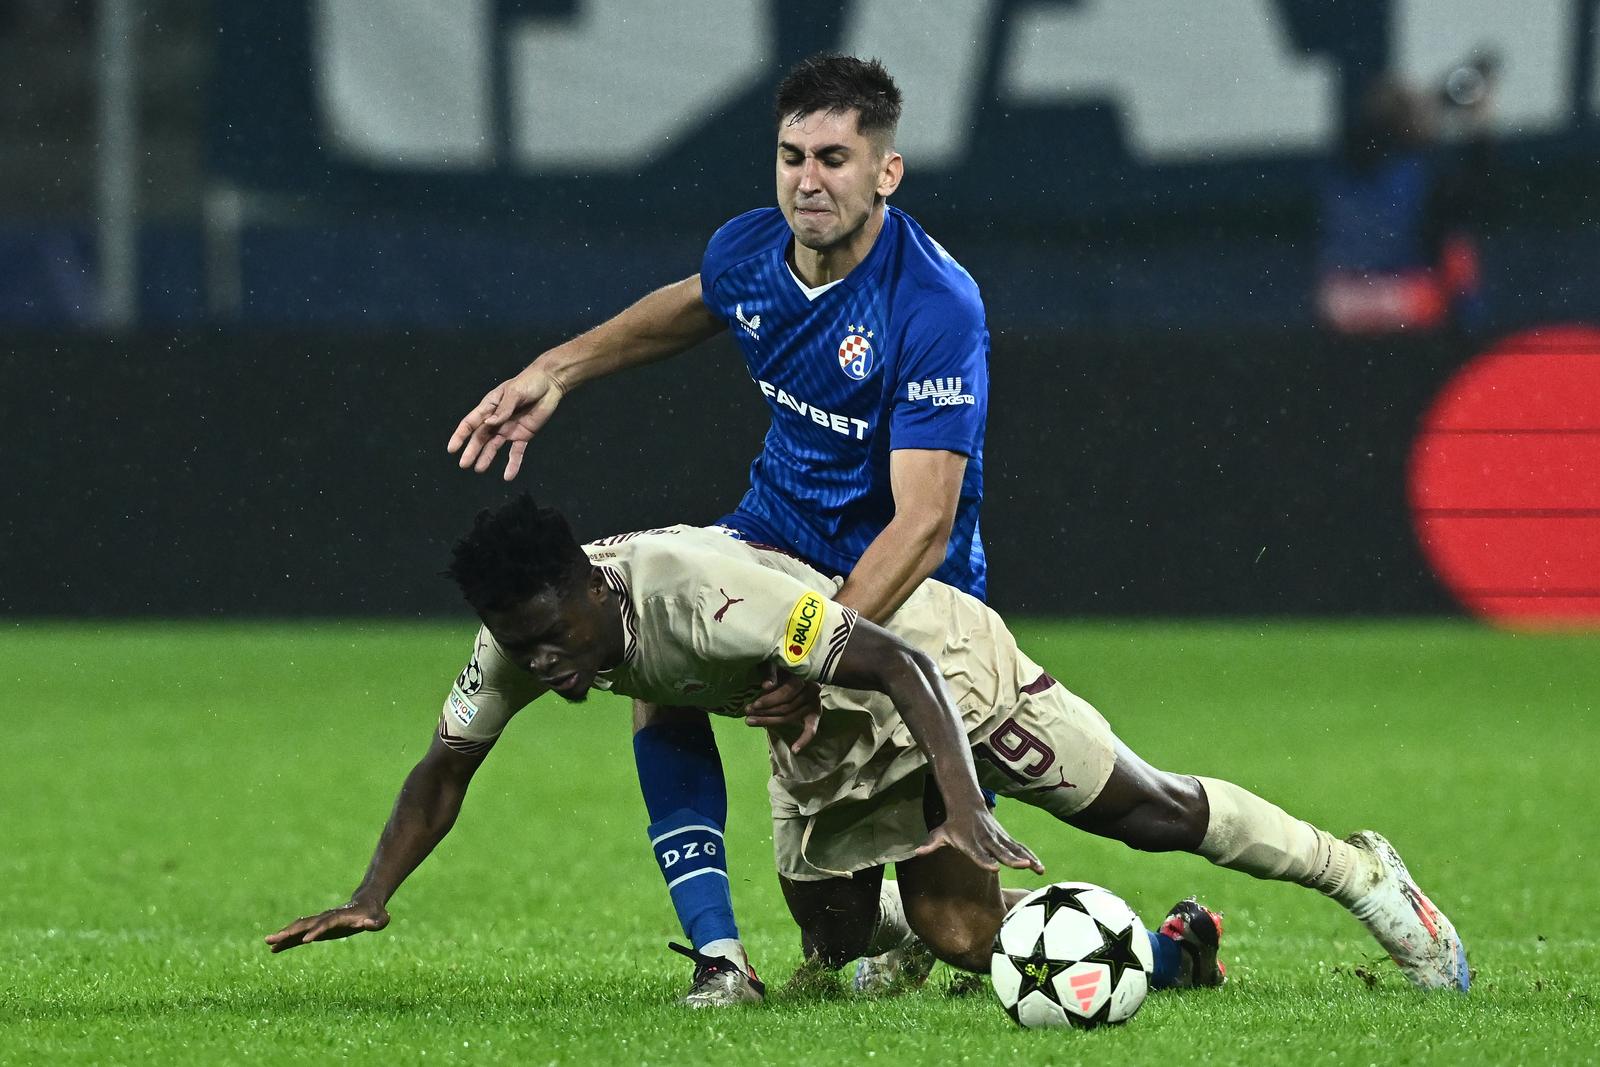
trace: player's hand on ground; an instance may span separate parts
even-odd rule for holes
[[[762,693],[745,708],[747,726],[775,729],[801,724],[801,733],[790,745],[791,751],[797,753],[804,749],[815,735],[820,719],[820,686],[775,667],[770,669],[769,677],[762,682]]]
[[[513,479],[520,469],[527,443],[547,422],[566,393],[566,386],[558,379],[536,366],[530,366],[521,373],[490,390],[479,404],[460,421],[447,446],[449,453],[460,452],[459,466],[463,469],[470,467],[478,474],[486,471],[502,448],[509,446],[503,478],[508,481]]]
[[[300,918],[277,932],[266,936],[265,940],[274,954],[312,942],[339,939],[363,932],[381,930],[389,924],[389,914],[381,905],[354,902],[338,908],[330,909],[319,914]]]
[[[986,870],[995,871],[1002,865],[1013,868],[1031,870],[1037,874],[1044,874],[1044,866],[1028,848],[1010,836],[986,807],[977,812],[951,815],[931,832],[924,844],[918,848],[916,855],[926,855],[948,845],[955,848]]]

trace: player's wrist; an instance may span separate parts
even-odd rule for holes
[[[375,887],[364,886],[357,889],[351,896],[346,906],[374,913],[380,913],[384,910],[387,900],[392,895],[392,891],[384,891]]]

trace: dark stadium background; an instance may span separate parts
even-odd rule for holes
[[[0,67],[12,72],[0,121],[0,372],[5,460],[0,486],[0,612],[17,616],[445,616],[458,609],[438,571],[451,537],[505,486],[457,472],[442,446],[456,420],[488,388],[550,344],[695,268],[706,236],[725,217],[771,201],[769,89],[789,63],[817,49],[847,46],[872,3],[758,4],[747,74],[704,105],[673,137],[619,166],[519,161],[509,126],[514,34],[578,32],[586,4],[548,0],[473,3],[489,53],[490,158],[475,166],[349,152],[329,130],[329,5],[149,2],[107,28],[104,4],[0,4]],[[937,89],[963,100],[959,152],[935,167],[908,151],[908,180],[897,199],[979,279],[994,335],[985,527],[996,607],[1039,615],[1424,614],[1456,611],[1422,556],[1406,508],[1405,467],[1419,420],[1450,374],[1502,337],[1525,328],[1600,318],[1595,5],[1567,3],[1518,22],[1481,3],[1459,10],[1447,42],[1405,52],[1398,27],[1430,4],[1323,5],[1304,0],[1224,6],[1210,20],[1264,19],[1283,63],[1321,63],[1332,85],[1320,140],[1240,145],[1225,111],[1180,154],[1138,147],[1136,105],[1112,87],[1050,102],[1014,92],[1020,26],[1043,11],[1069,16],[1087,5],[939,2],[901,24],[901,66],[950,73],[907,89],[912,112]],[[1484,220],[1485,307],[1470,329],[1352,340],[1317,326],[1311,302],[1317,227],[1313,185],[1365,75],[1399,65],[1424,89],[1480,47],[1502,55],[1510,103],[1495,129],[1498,197]],[[729,342],[702,351],[578,393],[534,448],[518,485],[569,511],[582,535],[715,518],[737,501],[765,414]],[[1122,44],[1139,77],[1158,88],[1181,76],[1164,56],[1229,35],[1215,26],[1129,26]],[[618,114],[651,104],[623,74],[678,60],[649,40],[603,54]],[[1538,122],[1516,111],[1516,79],[1558,68],[1560,105]]]

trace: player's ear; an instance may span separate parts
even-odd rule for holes
[[[603,573],[599,567],[591,567],[589,572],[588,589],[591,598],[598,601],[605,599],[608,587]]]
[[[880,168],[876,190],[878,197],[887,198],[896,191],[904,176],[904,161],[901,155],[891,149],[887,154]]]

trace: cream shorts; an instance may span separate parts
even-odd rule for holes
[[[1000,795],[1024,801],[1065,820],[1093,802],[1107,782],[1115,762],[1115,737],[1107,721],[1094,707],[1046,675],[1022,690],[1012,714],[996,723],[972,745],[980,783]],[[868,798],[834,804],[810,816],[773,813],[773,839],[778,874],[794,881],[814,881],[848,876],[857,871],[909,858],[929,835],[924,802],[930,778],[925,765]]]

